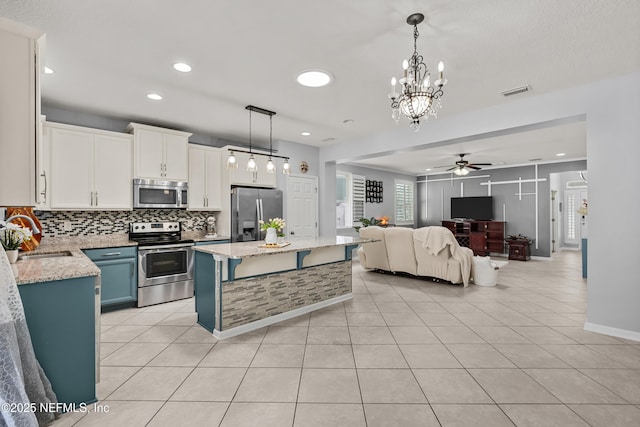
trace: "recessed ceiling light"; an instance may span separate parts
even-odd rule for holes
[[[45,66],[44,69],[44,73],[47,74],[53,74],[54,72],[54,70],[49,67]]]
[[[429,168],[424,169],[427,171],[431,171],[433,169]]]
[[[186,73],[191,71],[192,69],[193,68],[189,65],[188,64],[179,62],[174,64],[173,67],[175,70]]]
[[[298,83],[304,86],[311,87],[321,87],[327,85],[332,82],[333,78],[328,72],[320,70],[306,70],[299,73],[296,79]]]
[[[309,132],[305,132],[307,131],[303,132],[300,134],[303,136],[309,136],[312,134]]]
[[[557,153],[556,156],[561,157],[566,155],[566,153]]]
[[[150,93],[146,95],[147,97],[148,98],[152,100],[161,100],[164,98],[160,95],[155,93]]]
[[[544,159],[541,158],[532,158],[534,159],[530,159],[528,160],[532,162],[536,161],[540,161]]]
[[[350,124],[354,123],[354,120],[352,119],[347,119],[343,120],[343,123],[346,124]]]

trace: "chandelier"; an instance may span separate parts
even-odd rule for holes
[[[411,120],[410,127],[417,132],[420,127],[420,118],[425,117],[426,120],[431,116],[436,117],[441,105],[440,99],[443,94],[442,88],[448,83],[443,74],[444,66],[443,61],[438,64],[439,77],[432,85],[430,72],[423,61],[423,57],[417,53],[417,40],[419,36],[417,25],[424,21],[424,15],[420,13],[414,13],[407,18],[406,22],[414,27],[414,51],[410,59],[403,61],[403,76],[399,81],[401,91],[399,95],[396,91],[396,86],[398,82],[394,76],[391,81],[391,91],[388,96],[391,100],[392,118],[398,123],[401,114]]]

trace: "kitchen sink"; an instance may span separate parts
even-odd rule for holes
[[[64,257],[73,256],[73,254],[69,251],[61,251],[59,252],[49,253],[45,253],[27,254],[19,256],[19,260],[42,259],[47,258],[51,258]]]

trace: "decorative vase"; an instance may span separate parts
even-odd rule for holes
[[[11,264],[15,263],[17,261],[18,257],[18,250],[16,249],[14,250],[7,250],[5,251],[8,259]]]
[[[277,244],[277,233],[275,228],[267,228],[266,232],[265,241],[266,244]]]

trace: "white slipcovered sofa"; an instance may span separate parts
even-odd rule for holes
[[[471,249],[460,246],[451,232],[446,228],[437,226],[425,227],[414,229],[399,227],[384,228],[376,226],[370,226],[359,229],[360,237],[380,240],[377,242],[364,244],[357,250],[360,262],[366,269],[376,269],[393,272],[402,272],[417,276],[423,276],[437,278],[457,284],[462,283],[467,287],[471,276],[473,253]]]

